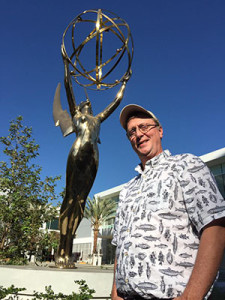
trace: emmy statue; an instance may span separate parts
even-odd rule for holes
[[[76,231],[83,217],[85,207],[85,203],[95,179],[98,168],[99,158],[98,143],[100,143],[99,136],[101,123],[109,117],[118,106],[122,100],[127,82],[131,75],[131,64],[133,56],[133,42],[129,27],[127,23],[116,15],[110,12],[99,9],[100,10],[89,10],[85,11],[76,17],[68,26],[63,35],[61,50],[64,66],[64,82],[70,113],[62,109],[60,98],[60,83],[56,88],[53,106],[53,114],[55,125],[59,125],[64,136],[75,133],[76,137],[68,156],[66,171],[66,189],[64,198],[61,206],[59,219],[60,237],[59,245],[56,257],[56,266],[62,268],[74,268],[74,263],[72,257],[72,246]],[[91,89],[96,91],[105,90],[116,86],[120,85],[119,90],[114,99],[104,110],[96,115],[93,116],[92,105],[87,94],[87,89]],[[86,95],[86,100],[78,104],[76,103],[72,85],[72,81],[84,88]],[[117,69],[120,62],[120,66],[125,56],[125,69],[119,78],[112,81],[106,81]],[[120,45],[115,50],[113,54],[107,54],[113,49],[114,39]],[[109,46],[107,50],[103,53],[103,36],[104,38],[104,45],[108,38]],[[93,54],[93,66],[87,68],[86,63],[91,60]],[[70,40],[70,54],[64,45]],[[87,50],[89,44],[93,45],[94,41],[94,50]],[[80,36],[85,32],[84,39]],[[83,58],[85,65],[81,62]],[[90,29],[87,34],[87,28]],[[85,29],[81,28],[86,25]]]

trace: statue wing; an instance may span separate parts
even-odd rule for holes
[[[53,105],[53,116],[55,124],[55,126],[60,126],[62,133],[64,137],[74,132],[74,128],[72,120],[70,116],[67,111],[62,109],[60,97],[60,93],[61,85],[60,82],[57,86],[55,93]]]

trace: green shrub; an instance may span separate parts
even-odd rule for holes
[[[72,294],[70,295],[65,295],[62,293],[55,294],[51,287],[52,286],[45,287],[45,293],[41,293],[37,292],[34,293],[35,298],[32,298],[32,300],[39,299],[57,299],[76,300],[85,300],[92,299],[95,292],[95,290],[91,289],[89,289],[88,285],[87,285],[85,280],[76,280],[75,283],[79,284],[79,294],[72,292]]]
[[[23,291],[27,289],[23,288],[15,288],[14,285],[11,285],[11,286],[7,288],[2,288],[4,287],[0,286],[0,299],[4,299],[7,295],[14,294],[15,296],[17,295],[19,291]]]
[[[13,247],[10,247],[12,248],[2,251],[0,251],[0,264],[5,265],[26,265],[28,262],[28,260],[24,257],[22,255],[18,255],[18,253],[15,253]]]
[[[77,293],[72,292],[72,294],[70,295],[66,295],[62,293],[55,294],[50,285],[45,287],[45,292],[43,293],[38,292],[34,292],[34,298],[32,298],[32,300],[41,299],[45,300],[54,299],[78,300],[88,300],[93,298],[93,294],[95,293],[95,289],[89,289],[88,285],[87,285],[85,280],[75,280],[77,281],[73,281],[79,285],[79,292]],[[23,291],[26,289],[22,288],[15,288],[12,284],[12,286],[8,288],[4,288],[0,285],[0,299],[2,299],[11,294],[17,296],[19,291]]]

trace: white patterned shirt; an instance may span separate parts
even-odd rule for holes
[[[117,260],[116,279],[117,290],[125,295],[137,294],[145,298],[172,298],[181,295],[189,279],[194,265],[199,244],[199,240],[202,228],[215,219],[225,217],[225,202],[217,187],[215,180],[207,166],[197,157],[191,154],[184,154],[171,156],[170,152],[166,150],[146,163],[144,171],[139,165],[136,169],[140,174],[127,183],[121,192],[115,222],[112,244],[117,245],[116,256]]]

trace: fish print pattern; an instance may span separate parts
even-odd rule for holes
[[[149,279],[151,274],[151,270],[149,264],[149,262],[145,263],[147,264],[146,273],[147,278]]]
[[[165,287],[164,276],[161,276],[160,288],[162,293],[164,294],[165,292]]]
[[[184,290],[194,265],[199,244],[199,233],[204,226],[215,219],[225,217],[225,201],[221,195],[209,170],[199,158],[190,154],[172,156],[167,150],[147,162],[144,171],[139,165],[136,169],[140,174],[126,184],[121,192],[114,227],[114,233],[112,242],[116,247],[116,255],[117,261],[116,276],[117,288],[122,293],[133,293],[149,299],[153,297],[166,298],[178,297]]]

